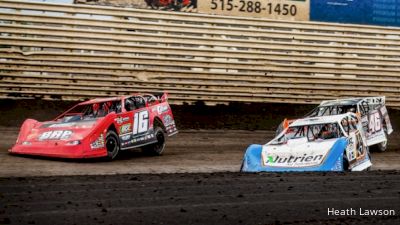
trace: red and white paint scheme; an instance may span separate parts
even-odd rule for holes
[[[154,93],[152,94],[134,94],[129,96],[125,96],[106,98],[98,98],[80,103],[60,115],[53,120],[44,122],[39,122],[32,119],[27,119],[22,126],[16,143],[8,152],[15,154],[37,155],[42,156],[66,158],[80,158],[107,157],[112,160],[118,155],[119,151],[134,148],[141,147],[143,151],[155,155],[161,155],[165,147],[167,137],[176,134],[177,130],[170,106],[167,101],[167,93]]]

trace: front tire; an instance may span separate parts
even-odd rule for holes
[[[108,160],[112,160],[116,158],[119,152],[120,148],[119,140],[117,135],[113,130],[109,130],[106,135],[106,142],[107,154],[107,158]]]
[[[165,148],[166,138],[166,136],[164,130],[160,127],[156,127],[154,133],[157,140],[157,142],[143,147],[143,150],[146,154],[159,156],[160,154],[161,156]]]
[[[275,133],[276,133],[275,136],[278,136],[284,129],[284,124],[283,126],[284,121],[283,121],[278,125],[277,129]]]
[[[244,162],[244,160],[242,160],[242,161],[239,172],[243,172]]]
[[[345,172],[349,171],[349,162],[347,158],[346,153],[344,153],[343,158],[343,171]]]

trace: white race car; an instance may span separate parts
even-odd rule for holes
[[[320,105],[304,116],[305,118],[310,117],[316,117],[343,114],[349,112],[354,112],[361,118],[363,129],[365,132],[367,145],[381,152],[385,151],[387,147],[387,136],[391,134],[393,130],[385,104],[385,96],[375,97],[354,98],[322,101]],[[278,128],[277,135],[285,128],[295,120],[289,120],[285,119]]]
[[[362,127],[362,123],[354,112],[345,114],[299,119],[295,121],[287,128],[271,141],[264,145],[253,145],[249,146],[245,154],[241,170],[245,172],[274,171],[359,171],[369,169],[372,165],[370,158],[369,149],[366,140],[366,135]]]

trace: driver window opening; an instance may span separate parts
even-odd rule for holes
[[[138,109],[143,108],[146,106],[146,103],[144,98],[140,96],[135,96],[125,99],[125,104],[124,104],[126,112],[127,111],[133,111]]]
[[[295,127],[290,127],[279,137],[274,141],[270,144],[284,144],[289,140],[303,138],[307,138],[308,142],[315,141],[320,141],[330,139],[334,139],[342,137],[343,135],[342,131],[338,123],[329,123],[327,124],[320,124],[310,125]]]

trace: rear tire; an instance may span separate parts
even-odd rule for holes
[[[376,151],[381,152],[385,152],[387,148],[387,141],[383,141],[385,142],[382,142],[374,146],[376,150]]]
[[[150,6],[152,10],[153,9],[157,9],[155,10],[159,9],[159,1],[150,0],[146,0],[147,6]]]
[[[385,152],[387,148],[387,136],[385,132],[386,141],[379,143],[375,145],[371,146],[371,149],[376,152]]]
[[[109,130],[106,135],[106,143],[105,143],[107,150],[107,158],[108,160],[112,160],[116,158],[119,152],[120,148],[119,140],[117,135],[113,130]]]
[[[157,156],[162,155],[163,152],[165,148],[166,136],[164,130],[160,127],[155,127],[154,133],[157,140],[157,142],[143,147],[142,150],[143,148],[144,153]]]
[[[369,149],[368,150],[367,154],[369,159],[372,165],[372,160],[371,155]],[[365,169],[367,170],[364,171],[371,171],[371,167],[373,166],[371,166]]]

